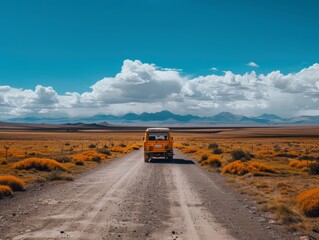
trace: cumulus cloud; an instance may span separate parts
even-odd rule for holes
[[[154,102],[169,98],[173,95],[180,93],[183,83],[187,80],[180,76],[179,71],[171,69],[161,69],[152,64],[144,64],[137,60],[133,61],[129,60],[125,60],[123,64],[121,72],[117,74],[114,78],[107,77],[99,81],[91,87],[92,91],[83,94],[86,98],[93,99],[98,102],[106,104],[133,102]]]
[[[125,60],[120,72],[113,77],[107,77],[98,81],[87,91],[83,93],[69,92],[62,94],[58,94],[53,87],[37,86],[33,89],[21,89],[8,86],[0,86],[0,103],[1,119],[23,116],[44,116],[48,117],[65,116],[88,116],[102,113],[119,115],[131,112],[139,113],[166,110],[181,114],[212,115],[222,111],[229,111],[237,114],[256,115],[266,112],[288,117],[303,114],[319,114],[319,64],[315,64],[296,73],[284,74],[279,71],[274,71],[267,74],[257,74],[253,71],[245,74],[236,74],[230,71],[226,71],[221,75],[214,74],[195,77],[185,77],[178,69],[158,67],[154,64],[143,63],[138,60]]]
[[[44,87],[40,85],[38,85],[35,90],[34,93],[34,103],[35,103],[48,106],[54,104],[58,102],[58,95],[52,87]]]
[[[248,65],[247,66],[258,68],[260,66],[254,62],[250,62],[246,64]]]

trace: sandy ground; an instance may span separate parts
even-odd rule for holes
[[[37,188],[19,194],[13,199],[2,200],[0,207],[0,239],[127,239],[262,239],[295,239],[278,226],[269,223],[269,220],[241,195],[226,186],[222,176],[216,173],[210,173],[200,168],[184,155],[177,151],[174,162],[160,160],[144,163],[142,150],[131,153],[110,163],[88,171],[74,181]]]

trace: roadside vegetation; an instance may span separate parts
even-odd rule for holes
[[[291,232],[300,232],[319,239],[319,140],[312,138],[273,138],[269,137],[265,138],[231,137],[219,136],[215,134],[188,134],[184,133],[175,138],[176,142],[175,147],[184,153],[197,160],[201,166],[209,171],[217,172],[226,177],[226,181],[228,185],[237,189],[237,191],[248,196],[255,202],[260,210],[265,212],[273,224],[284,224]]]
[[[0,198],[10,197],[14,196],[14,191],[21,191],[26,189],[33,184],[43,184],[47,182],[66,181],[72,181],[76,175],[87,170],[108,162],[115,158],[132,151],[137,150],[142,146],[142,134],[112,133],[57,133],[12,132],[2,132],[0,135]]]

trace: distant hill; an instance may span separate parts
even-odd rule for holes
[[[30,123],[40,123],[63,124],[68,123],[76,125],[75,124],[103,123],[103,125],[114,124],[118,125],[123,124],[140,125],[145,123],[149,124],[166,125],[168,124],[173,125],[314,125],[319,124],[319,116],[302,116],[291,118],[282,118],[273,114],[263,114],[259,116],[253,117],[238,115],[228,112],[222,112],[212,116],[203,117],[187,114],[189,115],[181,115],[175,114],[169,111],[160,111],[162,112],[150,113],[145,112],[141,114],[129,113],[121,116],[107,115],[102,114],[90,117],[62,118],[44,118],[30,117],[9,119],[9,122]]]

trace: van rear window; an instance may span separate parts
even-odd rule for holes
[[[152,140],[156,141],[154,140],[168,140],[168,133],[164,132],[149,132],[148,135],[148,140],[152,141]]]

